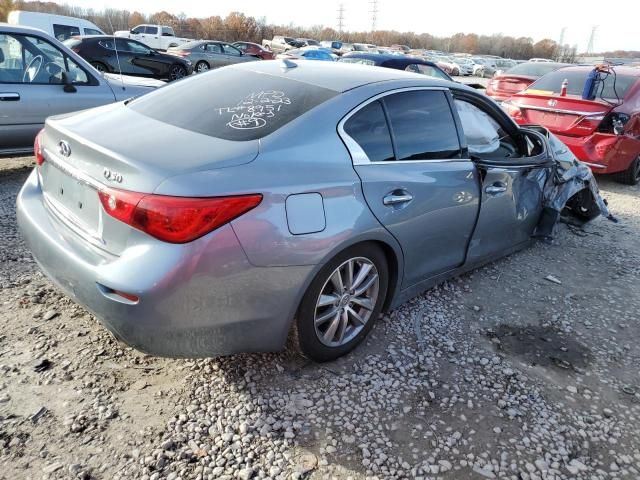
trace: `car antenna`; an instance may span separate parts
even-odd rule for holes
[[[114,29],[109,15],[107,15],[107,19],[109,23],[109,25],[113,35],[114,44],[114,48],[116,56],[116,61],[117,61],[120,78],[121,83],[121,87],[123,91],[126,91],[125,84],[124,86],[124,81],[117,48],[117,42]]]

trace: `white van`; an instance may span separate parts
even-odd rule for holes
[[[83,19],[46,13],[23,11],[16,10],[10,12],[8,16],[8,23],[12,25],[26,26],[41,29],[61,42],[73,36],[82,35],[104,35],[105,33],[97,26],[91,22]]]

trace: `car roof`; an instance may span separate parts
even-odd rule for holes
[[[318,62],[288,59],[286,61],[274,60],[241,63],[226,67],[270,75],[294,80],[339,92],[344,92],[367,84],[400,80],[414,80],[421,86],[432,86],[459,87],[460,84],[428,77],[424,75],[401,70],[342,62]],[[286,68],[293,63],[296,67]]]

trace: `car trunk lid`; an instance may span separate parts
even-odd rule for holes
[[[603,101],[597,100],[585,100],[578,96],[572,95],[563,96],[532,93],[530,92],[512,98],[512,104],[520,109],[522,119],[520,123],[541,124],[554,133],[569,136],[581,136],[588,135],[594,132],[604,117],[612,110],[613,106]]]
[[[258,141],[234,142],[204,135],[166,124],[121,107],[107,106],[72,115],[54,117],[48,120],[41,141],[46,160],[39,168],[41,185],[47,206],[60,220],[97,247],[118,256],[125,247],[131,227],[106,215],[101,205],[98,192],[110,188],[152,194],[161,182],[176,175],[233,166],[251,162],[258,155]]]

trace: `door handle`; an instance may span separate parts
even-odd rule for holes
[[[496,183],[485,188],[485,192],[490,195],[495,195],[506,192],[507,188],[505,184],[500,183]]]
[[[410,193],[406,192],[392,192],[383,197],[383,203],[385,206],[389,206],[401,204],[406,203],[412,201],[413,197]]]
[[[0,92],[0,101],[19,101],[20,99],[20,94],[16,92]]]

